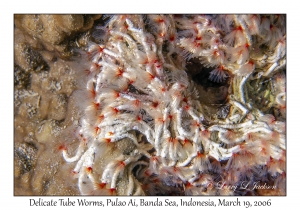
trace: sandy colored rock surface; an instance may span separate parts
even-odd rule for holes
[[[64,137],[64,133],[69,125],[76,124],[76,110],[72,105],[71,93],[77,88],[76,79],[76,68],[77,64],[67,59],[72,53],[72,43],[83,44],[89,30],[93,25],[94,21],[98,19],[102,15],[15,15],[14,67],[14,178],[14,195],[77,195],[78,192],[76,184],[76,180],[69,179],[68,173],[71,173],[73,165],[69,164],[62,160],[61,153],[58,148]]]
[[[55,52],[60,56],[66,58],[71,56],[70,48],[70,39],[78,35],[78,33],[84,32],[91,28],[95,20],[99,19],[102,15],[78,15],[80,14],[72,15],[33,15],[15,15],[15,26],[23,32],[27,36],[34,38],[39,42],[36,44],[50,51]]]

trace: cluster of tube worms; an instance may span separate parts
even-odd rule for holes
[[[104,25],[96,27],[93,33],[93,40],[88,43],[85,51],[81,53],[80,78],[86,86],[80,92],[79,105],[84,112],[76,132],[79,147],[71,155],[67,145],[61,146],[63,156],[66,162],[77,162],[72,175],[78,178],[78,187],[82,195],[241,195],[258,193],[252,189],[242,188],[243,183],[253,184],[258,182],[270,184],[281,194],[285,194],[286,159],[285,148],[285,44],[286,40],[284,15],[108,15]],[[195,58],[202,67],[211,69],[208,80],[214,83],[219,83],[229,79],[231,84],[227,103],[230,107],[230,111],[224,119],[206,116],[200,101],[197,85],[188,74],[187,62]],[[260,110],[254,103],[250,95],[257,94],[254,89],[250,94],[247,84],[268,82],[272,88],[272,107],[277,110],[276,114]],[[228,186],[240,186],[240,191],[230,188],[220,187],[220,182]]]

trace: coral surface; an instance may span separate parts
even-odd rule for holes
[[[87,44],[74,51],[73,62],[68,63],[69,77],[75,81],[76,88],[72,88],[71,106],[65,114],[67,99],[70,95],[57,92],[52,98],[47,121],[43,121],[35,132],[35,138],[48,149],[40,156],[34,153],[38,148],[28,143],[23,143],[16,152],[21,166],[17,168],[24,173],[31,171],[34,161],[48,157],[52,151],[63,155],[53,157],[57,165],[48,169],[44,169],[45,173],[35,177],[42,180],[51,170],[64,178],[57,183],[69,183],[70,189],[62,190],[58,194],[77,194],[71,189],[77,186],[81,195],[263,195],[267,194],[286,195],[285,113],[286,107],[285,69],[286,61],[285,49],[286,35],[285,15],[109,15],[101,17],[104,21],[94,26]],[[19,73],[16,67],[15,73],[23,82],[16,83],[21,87],[27,87],[28,75]],[[55,130],[58,137],[49,141],[45,133]],[[57,126],[49,119],[64,120],[63,126]],[[35,193],[43,193],[42,186],[35,186]],[[39,100],[36,95],[26,92],[33,100]],[[46,194],[55,194],[54,189],[50,186]],[[29,160],[23,157],[27,150],[31,154]],[[35,165],[39,168],[46,160]],[[31,53],[37,59],[41,59],[37,54]],[[58,88],[57,84],[48,87]],[[24,161],[28,168],[24,168]]]

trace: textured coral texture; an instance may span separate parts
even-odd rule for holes
[[[15,195],[286,195],[286,19],[285,15],[225,15],[152,15],[15,15],[15,88],[14,113],[15,127],[14,173]]]

